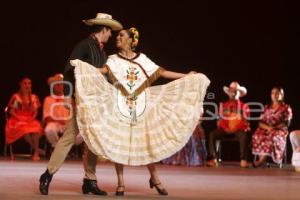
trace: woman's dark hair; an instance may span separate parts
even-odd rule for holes
[[[131,29],[124,29],[127,31],[129,38],[133,39],[132,40],[131,48],[134,52],[138,44],[139,40],[139,34],[138,30],[134,27],[129,28]]]
[[[135,34],[128,29],[126,29],[126,30],[128,34],[129,38],[133,39],[134,35]]]
[[[280,103],[284,103],[285,100],[284,95],[285,97],[284,90],[281,86],[274,86],[271,91],[274,89],[278,90],[281,95],[282,95],[282,100],[281,98]],[[272,102],[269,104],[272,105]]]
[[[21,89],[21,85],[22,81],[24,81],[26,79],[31,80],[29,81],[33,81],[28,77],[30,76],[22,76],[21,80],[20,78],[19,81],[19,85],[18,83],[19,87],[18,91],[20,94]],[[29,105],[32,105],[31,93],[30,91],[29,98],[30,96],[29,101]]]
[[[30,79],[29,76],[25,75],[26,76],[19,77],[18,83],[20,84],[23,80],[28,79],[31,81],[31,77]]]

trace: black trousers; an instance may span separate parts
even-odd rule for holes
[[[223,130],[218,128],[218,129],[213,130],[209,135],[208,159],[209,160],[216,158],[216,141],[218,140],[222,140],[222,138],[227,138],[225,137],[234,138],[236,137],[239,141],[240,145],[240,159],[243,160],[247,160],[248,144],[248,140],[249,136],[248,135],[249,133],[241,131],[240,132],[232,133],[229,134],[224,131]]]

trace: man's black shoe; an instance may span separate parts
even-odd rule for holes
[[[40,177],[39,181],[40,181],[39,189],[41,194],[44,195],[48,195],[48,189],[53,176],[53,175],[50,174],[48,170],[48,168]]]

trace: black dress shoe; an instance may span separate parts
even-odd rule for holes
[[[124,196],[124,194],[125,186],[118,186],[116,191],[115,194],[117,196]],[[122,188],[124,189],[121,191],[117,190],[119,189]]]
[[[163,187],[162,189],[157,186],[161,184],[162,183],[157,183],[155,184],[151,179],[150,177],[149,182],[149,183],[151,190],[154,186],[155,188],[160,195],[168,195],[168,193]]]
[[[99,188],[98,189],[97,182],[96,180],[84,179],[83,181],[82,190],[83,194],[87,194],[91,193],[95,195],[99,195],[106,196],[107,194],[108,193],[104,191]]]
[[[53,176],[53,175],[50,174],[48,170],[48,168],[40,177],[39,181],[40,181],[39,189],[41,194],[44,195],[48,195],[48,189]]]

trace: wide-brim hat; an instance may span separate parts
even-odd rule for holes
[[[56,81],[63,81],[63,74],[59,73],[57,74],[55,74],[55,75],[48,78],[48,85],[52,85],[50,84]]]
[[[229,87],[225,86],[223,88],[224,91],[228,96],[230,92],[230,90],[238,91],[240,95],[238,96],[241,97],[242,97],[246,95],[247,94],[247,90],[246,87],[242,86],[240,86],[238,82],[235,81],[231,82],[231,83]]]
[[[119,30],[123,29],[123,27],[121,23],[116,20],[113,19],[111,15],[104,13],[97,13],[96,18],[85,20],[82,21],[87,25],[91,26],[98,25],[102,25],[110,27],[111,29],[115,31],[119,31]]]

